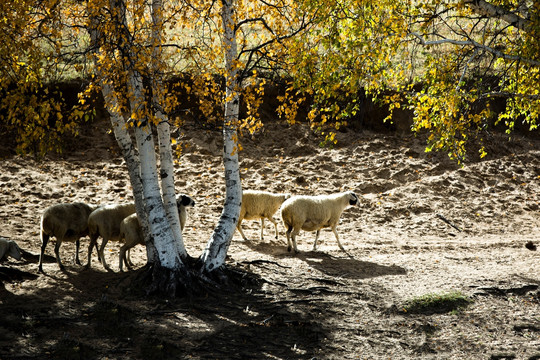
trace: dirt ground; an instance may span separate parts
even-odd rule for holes
[[[131,201],[131,192],[125,166],[112,139],[99,124],[76,140],[66,154],[38,162],[30,157],[6,156],[0,163],[0,236],[15,240],[26,253],[21,261],[10,259],[0,263],[0,359],[435,359],[540,359],[540,252],[526,249],[527,242],[540,246],[540,139],[515,136],[512,140],[492,134],[486,160],[470,160],[462,169],[443,155],[425,153],[422,139],[413,136],[346,130],[338,134],[339,144],[333,149],[319,147],[317,137],[302,125],[292,128],[276,122],[267,124],[260,134],[242,139],[241,168],[244,188],[296,194],[321,194],[353,189],[362,198],[359,205],[345,209],[337,230],[347,253],[340,251],[331,231],[323,230],[318,251],[311,251],[315,234],[302,232],[299,237],[300,255],[288,254],[282,224],[278,240],[274,239],[273,226],[267,222],[264,240],[259,239],[259,221],[244,221],[243,228],[250,241],[243,241],[237,232],[230,247],[228,265],[246,273],[249,280],[244,290],[187,299],[163,299],[142,296],[130,286],[138,271],[106,273],[94,254],[92,270],[73,263],[74,243],[63,244],[61,250],[66,271],[61,273],[55,261],[52,244],[47,248],[43,274],[38,273],[39,221],[43,208],[57,203],[80,201],[97,204]],[[198,256],[207,242],[221,212],[224,190],[219,133],[188,128],[177,137],[186,147],[176,169],[177,191],[189,194],[197,203],[190,213],[184,236],[190,255]],[[407,301],[428,294],[444,294],[456,290],[471,298],[469,306],[446,312],[430,311],[414,313],[403,311]],[[107,245],[107,261],[117,272],[119,243]],[[145,250],[140,246],[133,249],[131,257],[139,269],[145,264]],[[88,238],[82,239],[81,258],[86,263]]]

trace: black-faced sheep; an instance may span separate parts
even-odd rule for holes
[[[16,260],[20,260],[22,255],[21,251],[19,247],[15,241],[0,237],[0,261],[6,260],[8,256],[11,257],[15,258]]]
[[[132,266],[129,256],[129,250],[137,244],[145,245],[143,232],[138,219],[137,214],[132,214],[123,220],[120,225],[120,238],[125,240],[125,244],[120,248],[119,261],[119,267],[120,271],[123,271],[123,264],[124,262],[130,271]],[[187,195],[182,194],[177,197],[177,205],[179,216],[181,229],[183,232],[187,218],[187,207],[192,207],[196,205],[193,199]],[[128,254],[126,257],[126,250]]]
[[[274,224],[275,228],[275,238],[278,239],[278,230],[277,223],[273,218],[273,216],[277,211],[284,201],[290,198],[290,194],[275,194],[263,191],[248,190],[243,191],[241,207],[237,228],[243,239],[247,241],[248,240],[242,231],[241,224],[244,219],[247,220],[261,219],[261,240],[263,240],[264,224],[264,219],[266,218]]]
[[[337,194],[313,196],[298,196],[292,197],[283,203],[281,210],[282,219],[285,225],[289,252],[293,249],[297,253],[296,237],[301,230],[310,231],[316,231],[316,235],[313,250],[316,250],[320,229],[330,227],[334,234],[341,250],[345,251],[339,240],[338,234],[336,229],[340,217],[345,208],[349,205],[356,205],[359,201],[357,195],[353,192],[343,192]]]
[[[57,262],[61,270],[65,270],[58,252],[63,241],[74,241],[76,245],[75,262],[80,265],[79,256],[79,252],[80,238],[88,235],[88,221],[89,215],[98,207],[78,202],[76,203],[63,203],[54,205],[46,208],[42,215],[40,224],[41,244],[42,242],[38,268],[39,272],[43,272],[42,263],[45,249],[51,236],[56,237],[55,252]]]

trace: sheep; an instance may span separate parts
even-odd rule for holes
[[[120,238],[125,240],[125,244],[120,248],[119,263],[119,268],[122,273],[123,269],[123,263],[125,262],[129,270],[131,270],[132,264],[129,257],[129,252],[131,248],[138,244],[145,244],[144,240],[144,236],[136,213],[135,213],[123,219],[120,225]],[[126,258],[126,251],[128,252],[128,256]]]
[[[88,255],[88,261],[86,265],[87,269],[91,267],[91,250],[93,246],[97,246],[97,239],[100,235],[103,239],[103,240],[99,249],[98,250],[98,257],[100,258],[103,265],[107,270],[111,270],[106,262],[104,255],[104,248],[109,240],[120,241],[120,224],[124,218],[134,213],[136,209],[134,203],[127,203],[125,204],[111,204],[100,207],[91,213],[87,221],[90,240]]]
[[[248,220],[261,219],[261,240],[264,240],[264,219],[266,218],[274,224],[275,228],[275,238],[278,239],[278,231],[277,222],[272,218],[284,201],[290,198],[290,194],[275,194],[263,191],[247,190],[243,191],[241,207],[240,213],[237,225],[237,228],[243,239],[246,241],[248,240],[242,231],[241,224],[244,219]]]
[[[125,244],[120,248],[119,263],[119,267],[120,271],[123,271],[123,263],[125,263],[130,271],[132,265],[129,258],[129,250],[137,244],[145,244],[143,232],[138,219],[137,214],[132,214],[123,220],[120,225],[120,238],[125,240]],[[187,206],[192,207],[196,205],[193,199],[187,195],[183,194],[177,197],[177,205],[179,214],[181,230],[183,231],[187,218]],[[128,251],[128,255],[126,258],[126,251]]]
[[[21,250],[15,241],[0,237],[0,261],[4,260],[8,258],[8,256],[15,258],[16,260],[20,260],[22,255]]]
[[[88,220],[89,216],[98,206],[77,202],[75,203],[61,203],[46,208],[41,217],[40,225],[41,249],[38,268],[39,272],[43,272],[42,263],[45,249],[51,236],[56,237],[55,252],[57,262],[61,270],[65,270],[58,252],[63,241],[71,241],[76,243],[76,247],[75,262],[80,265],[79,254],[80,238],[88,235]]]
[[[355,193],[350,191],[330,195],[308,196],[300,196],[292,197],[284,202],[281,209],[281,216],[286,229],[288,248],[289,253],[292,247],[297,254],[298,252],[296,241],[296,237],[301,230],[310,231],[316,231],[315,241],[313,247],[314,252],[317,246],[317,242],[321,228],[330,227],[335,235],[338,245],[341,250],[345,251],[339,240],[338,234],[336,229],[341,214],[348,205],[356,205],[359,200]]]

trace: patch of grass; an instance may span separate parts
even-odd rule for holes
[[[405,302],[402,312],[416,314],[432,314],[439,313],[437,314],[452,312],[456,312],[464,308],[472,302],[472,301],[469,297],[458,291],[453,291],[440,294],[431,293],[416,297]]]

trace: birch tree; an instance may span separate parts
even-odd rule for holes
[[[240,149],[238,129],[253,131],[261,125],[256,116],[257,97],[262,97],[265,81],[256,76],[261,69],[269,71],[286,53],[284,44],[307,25],[289,2],[270,3],[265,1],[246,3],[233,0],[214,2],[181,2],[106,0],[90,0],[86,2],[52,1],[22,4],[11,20],[17,20],[16,34],[19,40],[25,39],[24,48],[9,59],[11,67],[23,58],[25,62],[13,74],[20,75],[31,69],[33,87],[23,89],[18,97],[38,92],[41,85],[38,77],[44,74],[40,66],[49,62],[70,64],[69,58],[78,60],[75,70],[92,74],[88,89],[79,96],[83,105],[94,91],[102,94],[114,134],[126,163],[138,215],[146,237],[151,281],[148,291],[173,295],[192,291],[201,285],[223,281],[222,270],[239,214],[242,192],[238,158]],[[175,72],[175,62],[166,62],[172,48],[179,51],[173,55],[185,59],[184,63],[196,79],[194,91],[200,94],[211,88],[202,109],[211,101],[222,110],[213,116],[221,122],[224,150],[223,154],[226,188],[224,209],[214,232],[201,256],[194,258],[187,254],[183,241],[176,206],[170,126],[174,121],[166,116],[179,103],[166,91],[165,76]],[[242,92],[250,110],[248,119],[239,119],[240,97]],[[5,44],[6,49],[17,50],[17,43]],[[253,90],[246,96],[247,86]],[[48,45],[45,52],[39,45]],[[14,7],[19,2],[7,2]],[[183,31],[191,35],[178,36]]]
[[[316,130],[336,130],[360,109],[358,93],[365,90],[392,108],[408,107],[415,112],[414,130],[429,129],[428,149],[445,150],[454,158],[463,159],[466,141],[480,137],[491,115],[489,109],[475,110],[480,101],[506,95],[506,109],[498,120],[507,122],[510,129],[517,118],[523,119],[534,130],[539,112],[539,10],[535,2],[458,0],[444,3],[418,1],[411,7],[409,1],[324,1],[248,1],[234,0],[173,2],[158,0],[90,0],[86,2],[48,0],[37,3],[9,0],[0,5],[17,11],[7,13],[0,24],[3,37],[13,37],[2,43],[2,115],[7,124],[11,118],[22,139],[21,151],[29,151],[29,143],[39,144],[49,132],[51,121],[59,129],[76,131],[76,125],[64,118],[60,102],[45,96],[45,82],[50,80],[60,64],[91,75],[88,92],[97,91],[103,95],[114,133],[127,165],[138,214],[146,236],[152,282],[149,290],[173,295],[192,290],[196,285],[220,281],[241,204],[241,181],[239,173],[240,133],[257,131],[262,125],[257,115],[257,107],[269,77],[282,76],[290,79],[290,86],[283,99],[282,113],[294,122],[298,100],[313,98],[309,119]],[[226,191],[224,207],[218,223],[201,256],[191,256],[185,249],[176,210],[170,126],[175,121],[167,115],[180,104],[166,91],[165,76],[187,71],[193,77],[182,85],[201,100],[200,107],[205,121],[215,121],[221,129],[224,142],[223,154]],[[246,118],[240,119],[239,108],[242,100],[248,109]],[[333,142],[332,131],[328,131],[326,141]],[[28,124],[14,121],[24,116]],[[20,98],[31,99],[22,107]],[[81,94],[81,104],[88,98]]]
[[[461,161],[465,158],[467,144],[482,143],[492,123],[504,123],[510,134],[518,120],[531,130],[537,129],[540,106],[539,90],[540,20],[538,3],[524,0],[497,1],[461,0],[443,2],[425,1],[330,1],[304,0],[300,6],[322,8],[316,24],[307,36],[298,39],[296,50],[291,52],[293,80],[291,91],[305,91],[314,98],[311,116],[314,126],[328,129],[327,141],[334,141],[332,130],[346,123],[359,109],[358,94],[364,92],[389,107],[391,122],[393,111],[398,108],[409,108],[414,114],[412,131],[428,130],[427,151],[437,150],[447,152],[451,158]],[[501,98],[506,108],[496,116],[491,109],[490,105]],[[480,156],[486,156],[485,148],[480,146]]]
[[[38,157],[50,152],[61,152],[63,134],[78,135],[78,126],[84,119],[85,112],[89,115],[87,107],[82,105],[67,109],[62,96],[50,83],[62,79],[65,62],[58,61],[61,55],[68,61],[77,62],[77,56],[74,48],[69,42],[55,41],[62,38],[62,8],[54,2],[44,1],[37,2],[25,0],[17,1],[8,0],[0,3],[0,78],[0,133],[13,138],[17,153],[32,153]]]
[[[224,145],[223,158],[225,169],[226,190],[224,207],[218,224],[202,255],[202,260],[205,270],[210,271],[223,265],[239,217],[242,195],[242,190],[240,177],[237,142],[238,137],[237,130],[237,125],[239,118],[239,102],[240,104],[238,77],[238,68],[235,62],[237,55],[237,45],[235,31],[235,8],[233,0],[221,0],[221,18],[223,30],[222,44],[225,55],[225,98],[224,111],[223,134]]]
[[[205,272],[211,272],[223,265],[238,219],[240,209],[242,192],[238,158],[241,147],[239,141],[239,129],[252,133],[262,126],[260,119],[257,115],[257,106],[264,93],[265,79],[260,76],[262,72],[278,74],[281,69],[278,65],[287,55],[287,45],[292,38],[306,29],[309,25],[308,16],[292,3],[285,1],[268,2],[264,1],[252,1],[222,0],[217,2],[191,1],[185,5],[183,15],[192,21],[183,21],[183,29],[191,35],[199,51],[187,52],[187,57],[190,61],[185,70],[194,76],[194,88],[189,89],[201,99],[201,111],[210,119],[214,118],[221,123],[224,143],[224,161],[226,190],[224,207],[218,225],[210,238],[200,259]],[[248,117],[240,120],[240,100],[242,94],[248,110]],[[223,104],[222,114],[216,114],[214,104]],[[216,41],[215,34],[220,34],[220,42]],[[224,87],[219,83],[223,79]],[[200,53],[206,54],[201,58]]]

